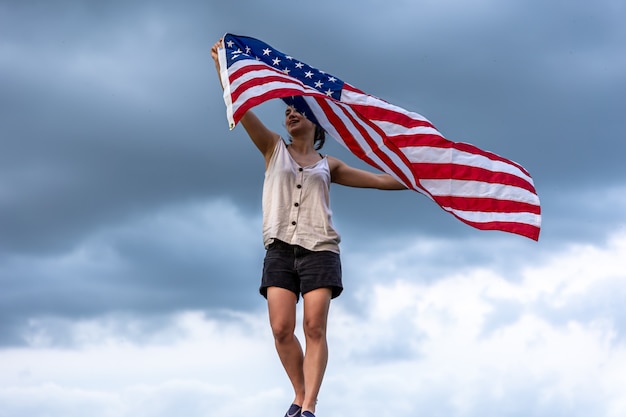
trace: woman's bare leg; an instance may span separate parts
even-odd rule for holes
[[[304,331],[306,342],[306,350],[303,362],[303,369],[305,392],[304,400],[302,404],[302,411],[308,410],[315,413],[316,403],[325,371],[328,359],[328,348],[326,335],[328,314],[330,306],[332,291],[328,288],[320,288],[303,294],[304,306]]]
[[[294,389],[295,396],[294,403],[300,405],[304,402],[305,394],[304,357],[301,345],[294,333],[296,322],[296,307],[297,297],[293,292],[279,287],[269,287],[267,290],[267,299],[270,323],[274,337],[276,349],[282,364]]]

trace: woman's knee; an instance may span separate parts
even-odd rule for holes
[[[296,305],[297,297],[290,291],[276,287],[270,287],[267,294],[268,298],[268,304],[270,323],[274,338],[278,342],[285,341],[293,337],[296,323]]]
[[[316,340],[326,338],[326,330],[331,297],[332,294],[330,288],[320,288],[304,294],[304,312],[303,329],[306,337],[310,340]]]
[[[326,336],[326,320],[311,318],[304,320],[303,326],[303,330],[305,335],[307,339],[312,340],[323,340]]]
[[[290,320],[276,320],[271,323],[271,327],[274,339],[279,343],[287,341],[293,338],[295,329],[295,323]]]

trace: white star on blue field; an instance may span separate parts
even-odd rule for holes
[[[302,62],[271,47],[260,40],[250,37],[246,37],[243,39],[228,37],[224,41],[228,50],[227,56],[228,66],[242,59],[254,59],[258,61],[262,60],[262,57],[267,57],[264,61],[283,72],[301,81],[307,86],[315,89],[328,96],[339,100],[344,83],[336,77]]]

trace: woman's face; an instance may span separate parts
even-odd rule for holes
[[[303,114],[299,112],[292,106],[287,106],[285,113],[285,125],[288,133],[292,136],[305,133],[309,131],[315,132],[315,124],[306,118]]]

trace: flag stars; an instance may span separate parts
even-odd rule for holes
[[[338,98],[340,94],[338,90],[343,82],[339,79],[325,72],[310,66],[298,60],[292,56],[281,53],[267,45],[248,45],[245,43],[240,43],[229,40],[225,40],[225,45],[228,45],[228,52],[231,58],[231,62],[237,61],[243,59],[252,59],[266,64],[268,68],[272,67],[287,77],[291,77],[297,79],[309,88],[317,90],[320,93],[330,98]]]

